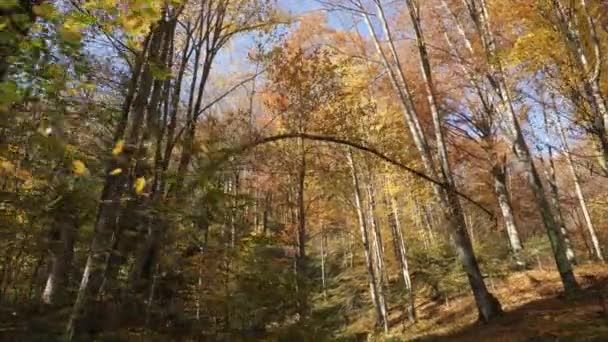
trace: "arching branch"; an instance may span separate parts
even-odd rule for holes
[[[333,136],[305,133],[286,133],[267,137],[263,137],[232,149],[224,150],[224,152],[227,152],[217,165],[222,163],[228,159],[231,155],[242,153],[261,145],[278,141],[299,138],[307,140],[332,143],[351,147],[371,154],[401,169],[427,181],[433,183],[453,192],[482,210],[494,219],[494,214],[488,209],[478,202],[473,199],[469,196],[455,189],[449,189],[446,183],[442,182],[431,177],[420,171],[410,167],[386,155],[375,148],[363,143],[355,142]]]

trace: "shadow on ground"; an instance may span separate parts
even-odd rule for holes
[[[433,335],[428,335],[415,339],[415,341],[546,341],[608,341],[608,302],[605,298],[608,294],[608,278],[593,279],[593,284],[585,288],[572,296],[554,295],[530,302],[511,310],[507,310],[503,316],[488,324],[477,322],[461,329],[441,336]],[[465,313],[461,311],[455,311],[443,316],[440,321],[448,321]]]

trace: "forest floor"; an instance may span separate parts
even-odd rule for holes
[[[582,289],[579,293],[566,297],[561,293],[561,286],[559,275],[556,271],[533,270],[517,273],[496,284],[492,291],[502,303],[505,314],[487,325],[477,321],[477,312],[472,296],[462,296],[442,305],[427,302],[418,308],[419,320],[415,325],[393,327],[390,334],[399,340],[434,341],[594,341],[608,341],[608,265],[587,264],[577,267],[575,272]]]
[[[490,288],[503,304],[504,315],[488,324],[477,322],[477,311],[471,295],[465,295],[452,299],[446,303],[423,301],[417,308],[418,320],[416,324],[403,325],[403,313],[396,309],[391,316],[391,329],[388,337],[379,335],[377,340],[384,341],[515,341],[608,341],[608,265],[589,264],[578,266],[575,272],[582,290],[574,295],[565,298],[561,292],[561,285],[558,273],[553,270],[531,270],[517,273],[500,281],[494,281]],[[58,320],[50,320],[46,317],[37,317],[4,305],[0,310],[0,341],[57,341],[67,312],[51,316]],[[119,333],[120,339],[97,339],[103,341],[202,341],[215,340],[196,335],[195,331],[187,331],[184,336],[168,335],[152,337],[148,334]],[[347,330],[367,331],[362,327],[369,324],[368,318],[374,315],[362,315],[360,321],[354,321]],[[273,337],[252,339],[241,336],[236,339],[218,339],[225,341],[281,341],[286,339]],[[365,340],[367,333],[347,334],[343,340]],[[308,334],[304,333],[302,341],[307,340]]]

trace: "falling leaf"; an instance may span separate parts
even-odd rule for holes
[[[15,171],[15,167],[13,163],[7,160],[1,160],[0,163],[0,170],[4,171],[8,173],[11,173]]]
[[[109,174],[113,176],[116,175],[118,175],[122,173],[122,169],[120,168],[115,168],[117,169],[112,170]]]
[[[84,175],[87,171],[87,169],[85,165],[82,161],[78,160],[74,160],[72,163],[72,171],[77,175]]]
[[[82,33],[78,30],[72,27],[68,27],[64,26],[65,27],[60,27],[58,30],[59,35],[65,42],[74,44],[79,42],[80,41],[82,37]]]
[[[32,11],[37,15],[43,18],[47,19],[51,19],[55,14],[55,10],[52,4],[48,3],[44,3],[39,5],[33,6]]]
[[[25,180],[22,186],[23,189],[25,190],[29,190],[33,189],[33,183],[32,179],[28,179],[26,180]]]
[[[117,155],[123,152],[125,142],[122,139],[118,141],[112,151],[112,155],[116,156]]]
[[[135,191],[137,194],[141,194],[143,191],[146,184],[146,181],[144,177],[140,177],[136,179],[134,186]]]

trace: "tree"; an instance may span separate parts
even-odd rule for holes
[[[445,210],[445,215],[452,226],[451,231],[454,244],[469,280],[475,297],[481,319],[487,322],[501,313],[500,305],[496,299],[487,289],[484,282],[468,236],[462,211],[455,192],[455,187],[450,169],[446,146],[443,137],[443,132],[437,108],[437,101],[435,97],[426,47],[421,31],[417,6],[412,3],[408,8],[413,19],[415,28],[422,73],[430,105],[440,163],[439,172],[434,167],[426,137],[422,130],[417,112],[412,102],[410,88],[401,68],[399,60],[385,16],[382,4],[378,1],[374,1],[377,10],[377,14],[389,43],[391,57],[387,56],[383,51],[371,20],[360,0],[355,3],[363,15],[378,52],[390,77],[392,85],[399,95],[403,107],[405,119],[427,172],[433,177],[437,174],[441,175],[441,181],[448,185],[447,189],[435,187],[435,194]]]
[[[488,74],[494,89],[499,98],[507,128],[507,135],[513,145],[515,154],[526,169],[530,186],[534,192],[538,209],[542,216],[545,227],[550,240],[565,291],[575,291],[578,287],[566,254],[565,244],[560,234],[555,218],[552,213],[550,204],[545,195],[544,189],[537,171],[533,163],[529,149],[523,136],[519,122],[514,110],[511,95],[505,77],[503,64],[497,56],[497,48],[495,39],[489,25],[488,9],[484,0],[478,3],[474,1],[467,2],[467,8],[480,37],[490,70]]]

